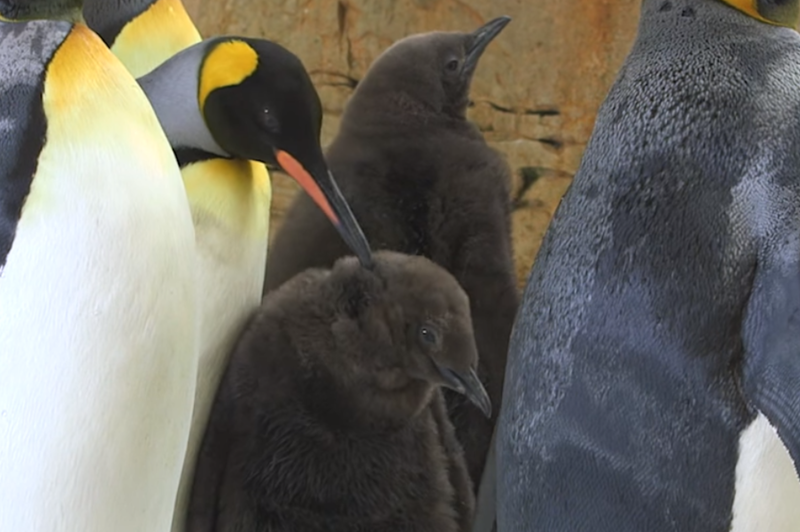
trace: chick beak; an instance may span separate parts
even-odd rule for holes
[[[466,53],[463,70],[465,72],[472,72],[475,68],[480,58],[488,45],[504,28],[512,19],[507,16],[502,16],[492,20],[479,28],[472,33],[469,45]]]
[[[276,149],[275,153],[277,162],[285,172],[298,182],[333,224],[345,242],[357,257],[364,268],[373,269],[371,249],[347,202],[341,193],[332,175],[323,162],[313,166],[314,170],[310,172],[295,158],[286,151]]]
[[[474,370],[470,369],[467,373],[459,373],[443,366],[436,364],[437,368],[444,379],[446,387],[464,395],[483,412],[487,418],[491,418],[492,412],[492,408],[491,401],[485,389]]]

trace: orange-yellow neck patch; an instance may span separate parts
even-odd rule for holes
[[[137,17],[128,22],[116,38],[112,46],[112,51],[122,62],[135,78],[143,76],[177,53],[200,41],[201,37],[180,0],[158,0]]]
[[[257,68],[259,59],[256,51],[244,41],[233,40],[220,43],[208,54],[201,67],[198,100],[202,110],[208,96],[213,90],[227,86],[237,85],[253,74]]]
[[[762,6],[762,0],[720,0],[723,2],[737,9],[751,17],[762,22],[775,25],[788,27],[796,29],[800,15],[800,0],[794,0],[779,6],[768,5],[765,1]]]

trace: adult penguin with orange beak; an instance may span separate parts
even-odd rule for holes
[[[271,188],[267,167],[284,171],[298,181],[339,232],[345,242],[366,268],[372,266],[370,249],[359,226],[328,169],[320,145],[322,110],[320,99],[300,59],[280,45],[266,40],[235,37],[221,37],[205,40],[178,53],[138,81],[148,97],[175,152],[181,170],[196,229],[200,307],[198,381],[191,431],[176,505],[173,530],[181,530],[194,469],[197,450],[205,430],[209,409],[229,354],[244,323],[260,302],[266,258]]]
[[[196,452],[206,426],[209,409],[228,356],[247,318],[260,305],[267,251],[271,189],[268,167],[284,170],[302,185],[365,265],[370,266],[370,248],[327,167],[319,142],[322,114],[320,100],[300,60],[285,48],[266,40],[225,37],[202,41],[180,0],[84,0],[83,17],[143,86],[176,153],[193,217],[197,238],[199,325],[199,352],[196,399],[191,431],[176,504],[173,530],[181,531],[194,469]]]
[[[800,152],[800,38],[796,30],[799,0],[643,0],[637,39],[602,107],[576,177],[556,211],[531,272],[510,345],[503,402],[497,434],[498,531],[641,532],[796,532],[800,526]]]

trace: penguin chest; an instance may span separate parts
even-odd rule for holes
[[[759,413],[752,423],[741,433],[739,443],[739,458],[737,463],[731,532],[800,532],[800,485],[792,459],[772,426],[764,415]]]
[[[244,321],[260,303],[266,259],[271,191],[269,174],[263,164],[240,160],[212,159],[187,166],[182,171],[196,232],[196,248],[198,268],[198,299],[200,306],[200,362],[199,385],[215,387],[221,371],[221,357],[229,352]]]
[[[167,524],[189,427],[196,366],[195,342],[194,234],[178,171],[165,136],[143,93],[95,35],[77,25],[48,68],[43,100],[48,132],[0,280],[0,498],[0,530],[79,530],[143,530]]]

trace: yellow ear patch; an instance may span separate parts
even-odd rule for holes
[[[205,59],[201,68],[198,98],[201,110],[203,109],[206,99],[213,90],[227,86],[237,85],[254,73],[258,65],[258,54],[253,48],[243,41],[234,40],[223,42],[216,46]]]
[[[794,0],[785,5],[775,6],[760,6],[760,0],[720,0],[723,2],[737,9],[751,17],[762,22],[770,24],[788,27],[796,29],[800,15],[800,1]]]

